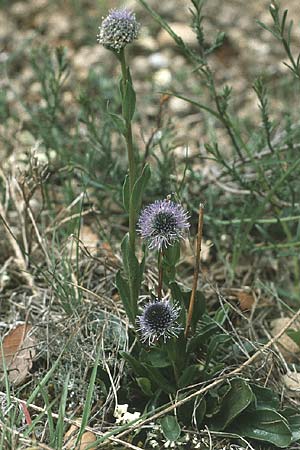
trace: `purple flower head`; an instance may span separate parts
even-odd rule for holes
[[[134,13],[126,9],[111,9],[107,17],[103,19],[101,26],[99,28],[99,33],[97,37],[98,42],[103,45],[110,50],[114,50],[119,53],[122,48],[123,48],[137,38],[140,26],[136,20]]]
[[[143,239],[147,241],[150,249],[162,249],[174,244],[175,242],[184,237],[184,232],[189,226],[188,220],[190,215],[183,209],[181,205],[166,199],[164,200],[159,200],[149,205],[142,211],[138,221],[138,231]]]
[[[144,308],[142,315],[138,316],[137,320],[139,325],[138,331],[140,331],[142,342],[148,342],[149,345],[153,344],[161,338],[166,342],[166,340],[172,337],[177,337],[179,333],[183,328],[179,326],[176,320],[178,319],[180,312],[180,308],[175,305],[173,305],[167,300],[162,300],[157,298],[153,301],[150,301]]]

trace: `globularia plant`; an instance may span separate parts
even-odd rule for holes
[[[243,359],[241,344],[235,345],[232,335],[226,328],[229,312],[225,305],[214,313],[206,313],[205,295],[197,290],[203,219],[203,205],[200,203],[193,289],[185,289],[176,280],[176,268],[180,259],[180,243],[189,227],[189,215],[181,205],[168,198],[154,201],[140,212],[144,192],[151,175],[149,165],[140,163],[139,155],[133,142],[132,125],[135,110],[136,98],[129,68],[126,61],[126,46],[137,38],[139,29],[134,13],[125,9],[115,9],[104,19],[99,29],[98,42],[114,53],[120,64],[121,70],[120,93],[122,104],[122,115],[110,114],[116,126],[125,139],[128,159],[128,172],[123,187],[123,204],[129,218],[129,230],[121,244],[123,271],[117,273],[116,282],[126,313],[131,323],[130,336],[134,344],[130,352],[120,352],[131,367],[135,378],[134,391],[138,385],[143,395],[150,400],[145,409],[145,414],[172,398],[172,402],[182,389],[195,390],[194,385],[205,383],[224,372],[233,353],[238,361]],[[300,426],[294,410],[282,410],[277,397],[272,391],[235,376],[223,383],[215,382],[215,388],[201,396],[194,396],[192,405],[184,402],[171,422],[180,436],[179,423],[200,429],[204,420],[212,430],[234,433],[284,446],[295,440],[294,423]],[[217,91],[213,75],[207,61],[208,55],[222,44],[224,36],[221,32],[210,47],[205,44],[202,23],[202,0],[191,0],[193,7],[193,27],[197,34],[200,50],[198,54],[190,49],[172,30],[165,21],[153,11],[145,0],[139,0],[175,40],[189,60],[197,64],[197,69],[205,79],[215,104],[213,108],[199,104],[199,107],[219,119],[229,134],[236,156],[243,162],[246,158],[240,136],[236,135],[232,118],[228,112],[228,102],[231,90],[226,87],[220,96]],[[157,252],[158,277],[156,294],[147,291],[147,295],[154,297],[138,312],[138,303],[142,286],[147,248]],[[136,240],[137,232],[147,245],[142,246],[143,256],[140,262],[136,255]],[[169,434],[170,419],[165,425],[164,433]],[[211,151],[218,155],[218,147],[214,147]],[[280,438],[273,438],[277,432]],[[257,428],[263,432],[257,434]]]
[[[178,323],[177,320],[180,314],[180,308],[171,304],[169,300],[156,298],[145,306],[141,315],[137,319],[139,326],[138,330],[141,334],[141,338],[142,342],[147,342],[149,345],[154,344],[161,339],[165,342],[172,337],[178,337],[179,332],[183,329]]]
[[[135,18],[135,14],[127,9],[115,9],[111,10],[109,14],[103,21],[100,27],[99,26],[98,42],[103,45],[110,50],[114,50],[119,53],[125,46],[133,42],[137,38],[139,29],[139,25]]]
[[[160,250],[165,249],[184,237],[184,231],[190,227],[188,220],[189,216],[180,204],[175,203],[168,199],[158,200],[144,208],[140,215],[138,222],[138,230],[142,238],[145,239],[150,249],[155,249]]]

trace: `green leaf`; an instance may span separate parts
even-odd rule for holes
[[[176,277],[176,267],[174,266],[166,265],[163,261],[163,269],[164,281],[167,285],[171,282],[174,282]]]
[[[172,282],[171,284],[170,282],[170,287],[173,299],[180,302],[181,306],[184,307],[185,307],[184,301],[181,289],[180,288],[178,283],[176,282]]]
[[[215,321],[221,325],[223,325],[225,322],[228,316],[229,310],[229,308],[226,304],[224,307],[220,308],[217,311],[214,317]]]
[[[95,390],[95,385],[97,374],[97,370],[99,365],[100,357],[102,354],[101,347],[99,346],[95,359],[94,365],[91,374],[87,392],[83,410],[80,428],[75,444],[77,445],[80,441],[83,434],[87,425],[91,414],[94,394]]]
[[[119,270],[116,275],[116,285],[120,295],[125,311],[130,321],[134,324],[135,322],[135,316],[133,312],[131,307],[130,294],[129,286],[127,280],[124,279],[121,274]]]
[[[162,262],[165,281],[168,284],[175,281],[176,275],[176,265],[178,264],[180,257],[180,246],[179,242],[175,242],[174,245],[167,247],[163,252],[163,258]]]
[[[220,345],[228,344],[231,340],[231,336],[228,335],[223,333],[221,333],[212,337],[207,350],[206,361],[206,368],[210,362],[213,358],[216,358],[217,351]]]
[[[164,263],[170,266],[174,266],[177,264],[178,264],[180,257],[180,244],[179,242],[175,242],[174,244],[164,249],[163,256]]]
[[[258,20],[256,22],[264,29],[272,34],[275,38],[279,40],[281,39],[280,34],[278,34],[275,30],[270,27],[266,25],[262,22]]]
[[[190,401],[183,404],[177,408],[177,414],[180,421],[180,423],[184,424],[185,426],[190,427],[192,423],[192,419],[194,411],[194,402]],[[177,400],[184,398],[184,396],[179,394]]]
[[[258,410],[250,412],[245,411],[230,427],[229,431],[242,436],[262,441],[268,442],[280,448],[286,448],[292,441],[292,432],[288,425],[287,420],[280,414],[272,410]]]
[[[290,428],[292,432],[292,442],[295,442],[300,440],[300,413],[294,409],[291,408],[287,408],[280,412],[287,420]]]
[[[188,346],[188,353],[194,352],[195,351],[200,348],[203,348],[203,346],[211,336],[215,334],[218,329],[218,326],[214,323],[209,323],[204,326],[203,327],[200,332],[189,341]]]
[[[142,391],[145,395],[150,397],[154,394],[153,393],[151,386],[151,383],[149,379],[149,378],[144,377],[140,377],[136,379],[138,385]]]
[[[162,349],[156,348],[152,348],[147,352],[143,353],[142,356],[144,361],[151,364],[154,367],[158,368],[169,367],[171,364],[170,360],[169,360],[167,352],[163,351]]]
[[[231,386],[229,382],[228,383],[214,389],[211,389],[206,397],[206,416],[210,418],[217,415],[221,409],[222,405],[223,399],[227,394],[230,390]]]
[[[296,331],[297,330],[287,330],[286,334],[300,347],[300,330]]]
[[[196,425],[199,431],[202,428],[201,425],[204,419],[206,411],[206,401],[204,397],[200,400],[200,403],[196,406],[197,399],[195,402],[195,407],[196,407],[195,411],[195,415]]]
[[[126,212],[129,212],[130,193],[129,179],[129,175],[126,175],[123,185],[122,191],[123,203],[124,208]]]
[[[147,376],[152,382],[155,385],[166,393],[168,394],[173,393],[176,391],[175,381],[170,381],[170,379],[165,377],[162,373],[161,369],[156,368],[147,364],[143,364],[143,366],[147,372]]]
[[[122,358],[126,360],[133,370],[136,375],[143,378],[147,378],[147,371],[144,366],[143,364],[142,364],[128,352],[121,351],[120,354],[122,357]]]
[[[179,379],[178,384],[179,388],[182,388],[187,386],[193,383],[197,375],[199,375],[200,370],[200,366],[198,365],[191,365],[184,370]]]
[[[122,104],[122,114],[126,121],[127,122],[131,122],[132,119],[135,111],[136,100],[136,96],[131,80],[127,80],[124,94]]]
[[[141,174],[134,184],[132,194],[130,200],[131,205],[135,212],[136,216],[137,216],[140,210],[142,202],[142,197],[144,193],[147,184],[151,176],[151,172],[149,164],[145,164]]]
[[[224,397],[222,403],[221,408],[218,414],[213,417],[212,423],[213,429],[217,431],[221,431],[225,430],[232,421],[238,416],[249,406],[253,399],[253,394],[251,388],[243,379],[237,378],[230,381],[231,387]]]
[[[204,294],[202,292],[196,291],[195,296],[195,301],[192,319],[191,325],[194,330],[197,324],[197,323],[203,315],[205,312],[206,306],[206,302]],[[191,290],[184,292],[182,292],[182,294],[186,308],[188,311],[190,300],[191,294]]]
[[[279,408],[279,400],[277,395],[270,389],[254,384],[250,384],[252,390],[255,396],[255,409],[273,409],[275,410]]]
[[[175,416],[167,415],[160,420],[160,424],[162,428],[163,433],[166,439],[167,439],[172,442],[174,442],[179,438],[181,431],[179,425]]]
[[[121,244],[122,257],[126,276],[128,280],[129,294],[131,313],[135,320],[137,313],[137,304],[141,282],[142,282],[142,271],[143,265],[140,265],[129,243],[129,234],[127,233],[124,237]]]
[[[123,135],[127,134],[126,133],[126,125],[124,119],[120,116],[116,114],[112,113],[109,112],[108,114],[112,121],[116,129]]]
[[[161,405],[160,401],[160,397],[162,393],[162,390],[160,389],[156,389],[153,396],[150,398],[145,407],[144,411],[145,413],[150,412],[156,412],[156,409]]]

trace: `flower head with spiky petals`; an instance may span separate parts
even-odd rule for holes
[[[164,342],[171,337],[178,337],[178,335],[183,328],[178,324],[177,320],[180,314],[180,308],[176,305],[172,305],[169,301],[156,298],[154,301],[151,301],[144,307],[143,312],[137,319],[139,326],[138,330],[141,334],[141,338],[142,342],[147,342],[150,346],[162,338]]]
[[[113,9],[109,11],[109,15],[105,18],[104,17],[102,23],[99,29],[99,33],[97,37],[98,42],[103,45],[110,50],[115,50],[118,54],[120,50],[137,38],[140,26],[135,17],[134,13],[125,8],[123,9]]]
[[[147,241],[150,249],[156,249],[160,250],[174,244],[175,242],[184,237],[184,232],[189,226],[188,220],[189,216],[182,206],[167,199],[163,200],[159,200],[149,205],[142,211],[138,221],[138,231],[143,239]]]

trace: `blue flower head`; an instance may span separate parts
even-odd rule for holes
[[[178,337],[179,332],[183,329],[177,322],[177,320],[180,314],[180,307],[173,305],[167,300],[158,299],[151,301],[145,306],[142,314],[137,319],[139,326],[138,330],[141,334],[141,338],[142,342],[148,342],[149,345],[153,344],[162,338],[164,342],[171,337]]]
[[[99,29],[99,33],[97,37],[98,42],[110,50],[114,50],[119,53],[126,45],[132,42],[137,38],[140,26],[136,20],[134,13],[125,8],[123,9],[114,9],[110,10],[109,14],[105,19],[104,17],[102,23]]]
[[[150,249],[155,249],[160,250],[174,244],[175,242],[184,237],[184,232],[190,226],[188,221],[189,217],[188,213],[184,210],[182,206],[167,199],[163,200],[159,200],[147,206],[141,213],[137,225],[138,231],[142,238],[146,240]]]

